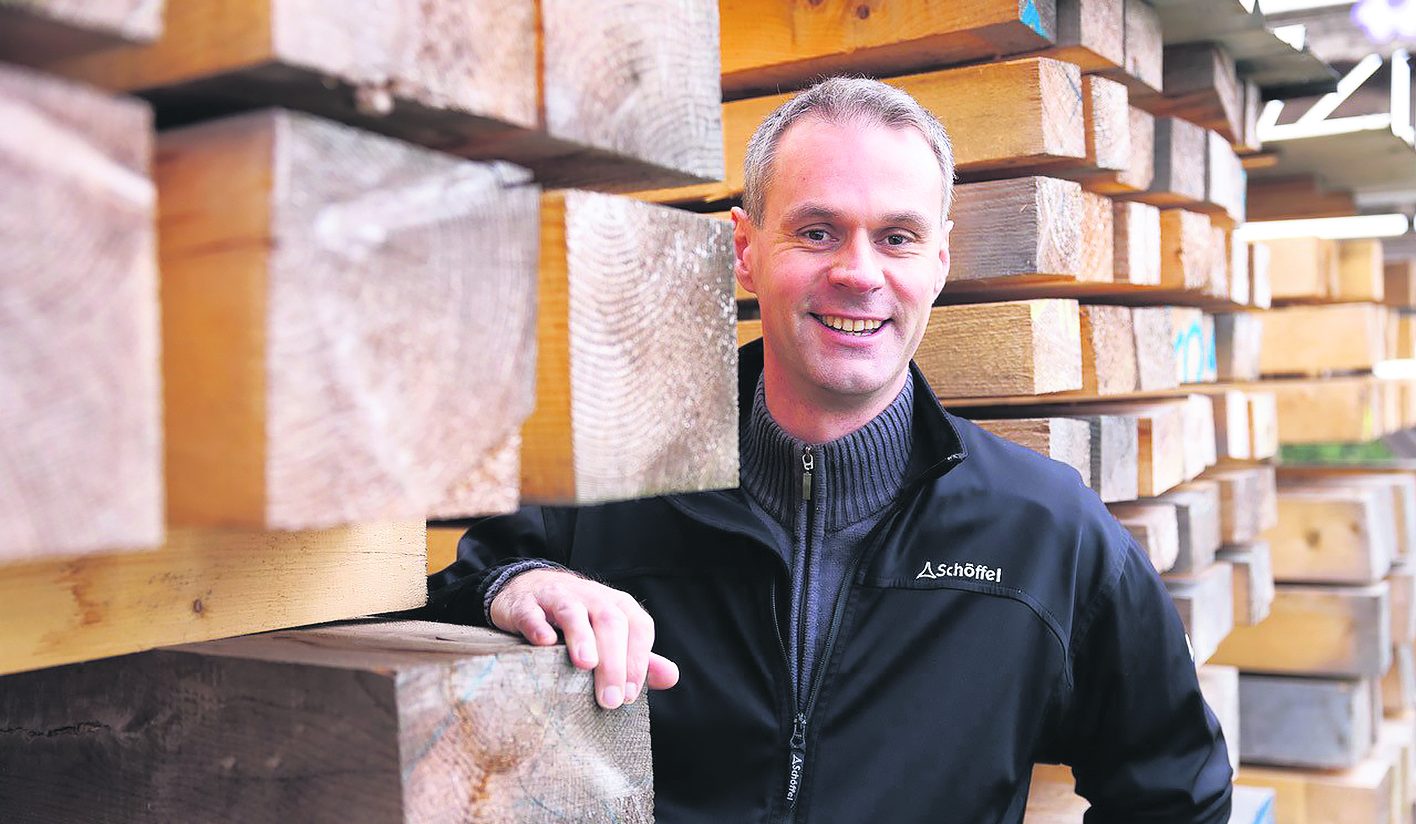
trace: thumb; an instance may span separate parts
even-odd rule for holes
[[[667,658],[651,652],[649,658],[646,683],[649,689],[656,690],[668,689],[677,684],[680,676],[679,668],[674,662]]]

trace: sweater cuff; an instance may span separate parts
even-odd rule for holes
[[[566,568],[553,562],[541,559],[520,559],[490,570],[485,579],[482,601],[484,619],[488,627],[495,627],[491,619],[490,612],[491,604],[504,586],[519,574],[536,569],[550,569],[565,570]]]

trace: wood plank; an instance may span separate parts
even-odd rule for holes
[[[1124,0],[1123,19],[1123,38],[1124,64],[1121,69],[1103,72],[1108,76],[1127,84],[1132,93],[1159,93],[1163,88],[1163,42],[1160,18],[1153,8],[1143,0]]]
[[[1081,194],[1081,216],[1079,279],[1091,282],[1110,283],[1115,281],[1114,266],[1115,251],[1114,212],[1111,199],[1103,195],[1084,190]]]
[[[1385,429],[1383,404],[1378,381],[1370,376],[1351,376],[1296,380],[1269,380],[1255,385],[1273,393],[1277,403],[1280,443],[1285,444],[1322,443],[1354,443],[1370,441],[1384,433]]]
[[[738,477],[736,352],[733,323],[731,227],[716,219],[611,195],[572,191],[547,194],[541,204],[540,304],[537,325],[536,409],[523,427],[522,495],[538,502],[579,504],[736,486]],[[675,318],[674,323],[650,322],[650,318]]]
[[[1383,302],[1390,306],[1406,309],[1416,309],[1416,259],[1385,261],[1383,269]],[[1399,357],[1413,357],[1409,345]]]
[[[1377,489],[1390,496],[1391,509],[1382,508],[1383,518],[1389,517],[1391,522],[1393,554],[1395,560],[1411,559],[1416,545],[1416,474],[1400,468],[1365,467],[1360,465],[1351,467],[1331,466],[1279,466],[1277,475],[1282,483],[1306,486],[1321,485],[1340,487],[1359,487]]]
[[[1278,582],[1346,583],[1359,584],[1380,580],[1389,571],[1395,547],[1389,492],[1355,486],[1285,484],[1278,489],[1278,524],[1266,534],[1271,546],[1274,575]],[[1378,499],[1379,495],[1386,498],[1384,507]]]
[[[1212,397],[1198,394],[1192,394],[1185,397],[1182,412],[1184,427],[1183,453],[1184,459],[1184,479],[1191,482],[1207,469],[1217,463],[1217,438],[1214,414],[1215,406]]]
[[[1241,758],[1245,764],[1323,769],[1352,768],[1372,751],[1374,726],[1381,718],[1372,718],[1371,685],[1368,680],[1245,674],[1239,676]]]
[[[1199,686],[1205,701],[1221,725],[1232,770],[1238,770],[1240,753],[1240,724],[1239,673],[1236,668],[1218,665],[1200,665],[1196,670]]]
[[[1376,303],[1384,303],[1385,280],[1382,242],[1378,239],[1352,239],[1339,241],[1337,245],[1337,265],[1338,269],[1337,288],[1333,299],[1347,301],[1368,301]]]
[[[1061,32],[1057,4],[1050,0],[1028,4],[1005,0],[940,4],[921,0],[871,5],[835,0],[813,4],[780,3],[764,4],[747,0],[723,0],[719,5],[722,46],[721,56],[722,88],[726,100],[764,91],[799,88],[817,78],[845,72],[875,76],[895,75],[915,70],[1013,54],[1051,46]],[[1087,43],[1094,39],[1090,18],[1086,23]],[[1068,22],[1080,23],[1075,9]]]
[[[163,491],[154,187],[150,173],[152,119],[148,107],[26,70],[0,65],[0,178],[8,182],[0,193],[0,284],[0,443],[0,562],[150,546],[162,541]]]
[[[1277,824],[1329,824],[1336,821],[1345,824],[1391,824],[1397,812],[1394,808],[1393,795],[1396,778],[1394,761],[1388,756],[1374,755],[1353,768],[1337,771],[1263,767],[1244,765],[1235,776],[1236,784],[1273,789],[1276,793],[1274,810]]]
[[[442,571],[456,561],[458,543],[467,530],[465,526],[435,526],[429,525],[427,529],[427,573],[431,575]]]
[[[955,151],[956,172],[963,178],[975,180],[1077,165],[1085,159],[1085,137],[1080,70],[1074,65],[1045,58],[1027,58],[890,78],[884,81],[908,93],[939,118],[948,131]],[[639,192],[638,198],[667,203],[714,203],[742,196],[744,155],[751,135],[764,118],[790,98],[789,93],[731,101],[722,106],[725,179],[720,183]]]
[[[1265,620],[1270,613],[1275,593],[1275,585],[1272,573],[1269,546],[1265,540],[1245,544],[1227,545],[1215,554],[1217,558],[1231,564],[1234,572],[1234,610],[1236,626],[1253,626]]]
[[[1393,564],[1386,577],[1391,592],[1391,633],[1394,645],[1401,647],[1411,647],[1416,644],[1416,566],[1408,559],[1400,559]]]
[[[1390,663],[1389,608],[1387,584],[1383,582],[1359,587],[1339,586],[1278,585],[1269,617],[1255,626],[1236,626],[1220,646],[1213,662],[1236,666],[1246,672],[1379,679]]]
[[[535,170],[539,179],[560,186],[661,186],[716,179],[722,174],[716,2],[693,0],[668,6],[624,6],[611,0],[487,3],[434,2],[361,6],[357,15],[335,0],[266,0],[237,4],[224,0],[185,0],[166,4],[165,37],[152,45],[121,48],[44,64],[46,68],[108,89],[142,93],[174,120],[188,120],[208,112],[250,107],[250,101],[301,110],[471,158],[512,160]],[[484,32],[474,49],[459,46],[458,32]],[[639,31],[632,39],[615,32]]]
[[[1104,194],[1133,191],[1148,186],[1149,180],[1140,180],[1138,175],[1147,175],[1148,166],[1138,166],[1137,153],[1133,145],[1133,132],[1146,124],[1133,125],[1127,90],[1123,84],[1100,76],[1088,74],[1083,76],[1083,113],[1085,124],[1085,159],[1073,168],[1058,171],[1058,175],[1079,181],[1087,190]],[[1147,158],[1146,163],[1154,162]]]
[[[1345,191],[1330,191],[1311,174],[1253,178],[1248,184],[1248,217],[1252,220],[1271,220],[1347,216],[1358,214],[1352,192]]]
[[[1250,407],[1248,395],[1241,390],[1228,390],[1208,395],[1212,402],[1215,431],[1216,457],[1218,461],[1246,461],[1253,458],[1251,447],[1253,440],[1250,424]]]
[[[1263,375],[1317,375],[1332,372],[1360,370],[1369,371],[1378,362],[1385,359],[1387,313],[1384,307],[1372,302],[1314,306],[1293,306],[1269,310],[1262,317],[1263,336],[1261,345],[1260,370]]]
[[[1232,568],[1225,562],[1215,562],[1205,569],[1190,575],[1166,574],[1164,580],[1190,640],[1195,662],[1201,664],[1211,661],[1224,639],[1234,628]]]
[[[1249,244],[1237,238],[1232,230],[1225,230],[1227,259],[1230,271],[1230,297],[1233,302],[1240,305],[1251,305],[1253,300],[1253,286],[1249,263],[1250,261]]]
[[[1126,196],[1156,205],[1169,207],[1197,205],[1205,200],[1208,141],[1204,128],[1175,117],[1156,117],[1154,123],[1154,170],[1152,184],[1145,192]]]
[[[1416,710],[1416,659],[1411,644],[1394,644],[1392,665],[1382,679],[1381,684],[1383,710],[1386,715],[1394,715]]]
[[[1215,131],[1207,131],[1206,136],[1207,144],[1205,178],[1205,193],[1201,207],[1230,229],[1246,220],[1247,175],[1239,159],[1227,138]]]
[[[132,42],[149,42],[162,35],[162,13],[165,0],[6,0],[0,7],[0,59],[13,63],[37,65],[59,57],[72,56]]]
[[[1230,821],[1234,824],[1275,824],[1276,794],[1272,788],[1237,785],[1233,787]]]
[[[0,647],[0,673],[11,673],[139,651],[161,646],[414,608],[426,602],[426,545],[423,521],[366,524],[318,531],[279,532],[221,529],[171,528],[162,547],[146,552],[24,562],[8,566],[0,578],[0,618],[6,628],[6,644]]]
[[[157,167],[159,206],[164,379],[169,519],[175,524],[303,529],[391,517],[449,516],[510,510],[517,505],[517,430],[532,407],[537,192],[516,167],[467,161],[302,114],[267,109],[162,134]],[[364,173],[358,179],[340,171],[352,162]],[[477,357],[488,351],[505,351],[505,358]]]
[[[1162,58],[1164,94],[1160,95],[1139,95],[1137,104],[1157,115],[1178,117],[1219,133],[1228,144],[1238,141],[1243,131],[1243,92],[1234,58],[1219,44],[1192,42],[1165,47]]]
[[[1268,269],[1271,293],[1275,302],[1303,300],[1323,300],[1336,293],[1337,275],[1337,249],[1335,241],[1316,238],[1287,238],[1263,242],[1270,256]]]
[[[1155,206],[1138,202],[1113,202],[1114,253],[1113,275],[1116,282],[1143,285],[1159,285],[1161,280],[1161,211]]]
[[[1236,151],[1242,154],[1253,154],[1262,151],[1262,144],[1258,130],[1258,122],[1264,102],[1262,98],[1262,89],[1250,78],[1246,78],[1241,81],[1242,99],[1241,132],[1233,144]]]
[[[1260,534],[1276,523],[1276,493],[1273,467],[1264,465],[1214,469],[1204,477],[1219,483],[1221,496],[1221,531],[1224,544],[1244,544],[1256,540]]]
[[[1249,390],[1244,393],[1248,399],[1249,413],[1249,426],[1251,437],[1250,453],[1253,460],[1262,461],[1278,456],[1280,447],[1276,396],[1271,392]]]
[[[1388,324],[1396,327],[1396,343],[1395,358],[1410,359],[1416,358],[1416,314],[1402,310],[1397,312],[1391,320],[1395,322]]]
[[[1133,310],[1128,307],[1097,305],[1080,306],[1080,322],[1082,365],[1082,392],[1097,396],[1135,391],[1139,387],[1137,372],[1137,334],[1133,326]]]
[[[1173,307],[1169,310],[1171,315],[1173,348],[1175,353],[1178,384],[1213,383],[1217,377],[1216,332],[1214,318],[1200,309],[1192,307]]]
[[[8,724],[34,735],[8,735],[0,746],[0,792],[15,820],[201,820],[304,821],[547,820],[551,817],[588,822],[650,822],[653,803],[647,703],[640,701],[613,712],[595,711],[591,674],[571,666],[562,646],[536,648],[493,630],[420,622],[378,621],[287,631],[192,645],[11,677],[0,703]],[[54,776],[81,770],[86,781],[57,798],[52,791]],[[83,735],[45,735],[45,730],[82,728]]]
[[[1095,279],[1084,265],[1082,246],[1084,220],[1082,190],[1076,182],[1036,176],[956,186],[953,211],[955,226],[950,235],[951,266],[947,287],[951,290],[985,281],[991,284],[1026,282],[1049,276],[1067,279]]]
[[[1213,275],[1211,223],[1205,214],[1181,209],[1166,209],[1160,213],[1161,239],[1161,285],[1175,290],[1204,291],[1209,287]]]
[[[1083,484],[1091,486],[1092,445],[1091,440],[1091,427],[1087,421],[1073,418],[1052,417],[1008,420],[977,421],[980,426],[991,433],[1030,449],[1044,456],[1068,465],[1078,472]]]
[[[1157,500],[1110,503],[1107,509],[1129,532],[1150,560],[1157,572],[1164,573],[1174,569],[1180,549],[1179,529],[1176,506]]]
[[[1137,418],[1127,415],[1096,415],[1084,417],[1090,428],[1092,449],[1091,462],[1091,487],[1104,502],[1128,501],[1138,498],[1139,464],[1139,428]]]
[[[1141,391],[1151,391],[1171,389],[1178,386],[1179,369],[1175,330],[1170,307],[1138,307],[1131,310],[1135,338],[1137,389]]]
[[[1124,66],[1125,54],[1123,0],[1056,0],[1057,26],[1057,44],[1045,52],[1050,56],[1077,64],[1085,71],[1119,70]]]
[[[1089,191],[1112,195],[1123,195],[1144,192],[1150,188],[1154,179],[1154,166],[1155,124],[1153,115],[1137,107],[1127,104],[1125,124],[1126,135],[1123,139],[1111,134],[1111,139],[1102,140],[1101,131],[1110,107],[1116,102],[1111,98],[1091,102],[1087,133],[1095,149],[1096,158],[1082,167],[1058,173],[1079,179]],[[1103,157],[1110,157],[1110,152],[1102,153],[1101,146],[1109,146],[1115,149],[1123,145],[1129,148],[1123,165],[1116,170],[1102,165]],[[1099,90],[1114,95],[1114,91],[1104,86],[1091,86],[1095,94]],[[1089,159],[1093,151],[1089,148]]]
[[[1272,290],[1270,270],[1271,264],[1271,250],[1266,243],[1249,243],[1249,249],[1250,305],[1256,308],[1267,309],[1272,305]]]
[[[1259,378],[1263,337],[1263,327],[1261,315],[1249,312],[1226,312],[1213,315],[1215,326],[1216,374],[1219,381],[1234,381],[1255,380]]]
[[[1185,574],[1206,568],[1214,560],[1221,543],[1221,505],[1219,484],[1208,480],[1197,480],[1177,487],[1156,498],[1158,502],[1174,508],[1177,525],[1177,558],[1170,571]]]
[[[1057,298],[1012,302],[934,307],[915,359],[936,393],[943,398],[1047,393],[1081,388],[1080,315],[1076,301]]]

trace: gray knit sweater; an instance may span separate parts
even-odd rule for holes
[[[751,415],[740,431],[741,483],[756,511],[792,560],[790,625],[794,632],[786,641],[799,704],[805,701],[833,616],[837,594],[853,559],[865,549],[865,541],[899,492],[905,476],[912,440],[913,383],[907,379],[901,392],[887,408],[859,430],[824,444],[808,444],[789,435],[773,420],[766,407],[764,383],[759,379]],[[812,467],[808,491],[804,477],[808,461]]]

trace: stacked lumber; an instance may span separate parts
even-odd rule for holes
[[[247,638],[241,636],[420,607],[430,565],[452,560],[426,521],[509,511],[525,500],[586,503],[736,485],[736,361],[729,233],[720,221],[607,192],[717,179],[722,173],[717,4],[711,0],[629,6],[610,2],[402,3],[6,0],[0,9],[0,423],[0,663],[11,733],[73,726],[124,730],[119,747],[82,735],[36,758],[32,735],[8,735],[0,793],[8,820],[160,819],[523,818],[551,808],[574,820],[648,820],[651,813],[646,713],[595,714],[588,678],[567,665],[564,652],[401,623]],[[52,776],[82,762],[88,789],[53,806]],[[491,664],[508,671],[476,701],[467,686]],[[162,704],[163,724],[128,723]],[[154,648],[214,640],[215,646],[147,653]],[[202,698],[167,706],[173,691]]]
[[[1408,766],[1415,732],[1416,678],[1413,669],[1413,574],[1410,553],[1416,539],[1416,476],[1404,471],[1360,471],[1317,466],[1279,468],[1277,524],[1266,535],[1268,562],[1275,583],[1270,615],[1264,622],[1236,629],[1221,646],[1215,660],[1239,668],[1241,782],[1277,791],[1280,806],[1307,804],[1307,817],[1292,820],[1325,821],[1316,815],[1311,802],[1285,801],[1285,796],[1340,794],[1344,808],[1364,811],[1352,821],[1387,821],[1409,816],[1414,802]]]

